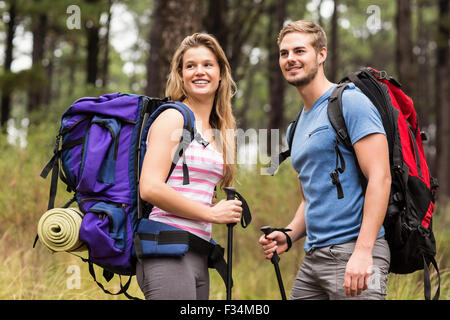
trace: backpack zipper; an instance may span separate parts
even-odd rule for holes
[[[108,200],[106,200],[98,198],[85,198],[81,200],[80,201],[80,208],[82,208],[84,202],[93,201],[99,202],[103,202],[109,204],[110,204],[118,208],[121,208],[124,214],[125,218],[125,222],[126,224],[127,214],[126,209],[129,205],[125,203],[118,203]],[[109,232],[111,232],[113,225],[112,216],[104,211],[103,210],[93,209],[89,209],[88,212],[92,212],[97,214],[103,220],[105,217],[106,214],[110,219],[109,220]],[[128,237],[127,230],[126,226],[125,229],[124,227],[126,239]],[[99,213],[104,213],[102,214],[98,214]]]
[[[374,83],[377,89],[381,94],[383,97],[390,99],[389,90],[387,87],[388,93],[388,97],[385,96],[385,92],[382,90],[380,82],[376,80],[369,74],[367,77],[370,81]],[[391,117],[391,112],[389,112],[387,113],[389,120],[390,124],[392,125],[392,129],[396,128],[395,127],[394,120],[392,116]],[[393,132],[390,132],[391,137],[390,138],[391,140],[388,139],[388,141],[394,141]],[[388,108],[384,108],[385,110],[389,110],[388,109],[391,106],[387,106]],[[383,99],[383,102],[387,101],[385,100],[387,99]]]
[[[415,139],[413,131],[409,124],[408,125],[408,129],[413,147],[414,151],[414,156],[417,168],[418,174],[420,178],[424,179],[423,176],[421,169],[420,157],[417,144]]]

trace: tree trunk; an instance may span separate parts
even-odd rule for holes
[[[87,49],[86,62],[86,83],[92,85],[96,86],[96,83],[99,76],[99,61],[100,39],[99,33],[100,27],[99,22],[101,11],[102,2],[101,4],[98,0],[86,0],[86,12],[83,16],[85,20],[84,25],[86,32],[87,44],[86,51]]]
[[[43,13],[36,16],[36,21],[33,21],[32,31],[33,35],[32,64],[32,68],[33,72],[28,94],[28,110],[31,111],[37,110],[43,101],[44,94],[43,94],[46,84],[40,80],[45,80],[45,71],[42,62],[44,57],[46,37],[47,37],[48,21],[47,14]]]
[[[229,31],[227,18],[228,16],[228,0],[216,0],[214,1],[209,1],[208,7],[208,11],[203,23],[208,33],[214,35],[222,47],[228,58],[231,54],[229,48],[228,37]]]
[[[411,91],[414,80],[413,70],[412,41],[412,25],[411,4],[411,0],[397,0],[397,6],[396,23],[397,33],[396,62],[398,77],[403,86],[403,89],[408,95],[413,96]]]
[[[77,40],[73,40],[71,43],[72,47],[71,59],[69,60],[68,71],[69,72],[68,76],[68,80],[69,86],[67,86],[67,90],[66,94],[67,96],[71,96],[73,88],[75,87],[76,79],[76,71],[77,73],[79,62],[78,64],[78,59],[80,48],[80,46]]]
[[[329,52],[330,56],[330,70],[329,77],[330,81],[334,82],[338,81],[337,76],[337,72],[339,61],[339,44],[338,39],[339,41],[338,24],[338,8],[339,2],[338,0],[334,0],[334,10],[331,21],[331,29],[330,50]]]
[[[99,27],[90,19],[87,24],[86,30],[87,34],[87,71],[86,76],[87,76],[86,80],[87,84],[92,84],[95,86],[97,78],[98,72],[98,66],[99,44]]]
[[[323,29],[324,27],[323,20],[321,14],[321,9],[323,1],[324,0],[319,0],[319,2],[317,6],[317,11],[318,17],[317,24],[321,26]]]
[[[269,61],[269,84],[270,100],[269,129],[277,129],[280,130],[283,125],[284,101],[285,81],[279,67],[279,49],[274,37],[269,37],[268,41]],[[269,34],[276,36],[283,26],[286,15],[287,0],[279,0],[275,2],[273,10],[277,15],[270,15]],[[272,153],[271,146],[272,136],[270,130],[269,130],[268,153]],[[280,135],[276,144],[279,145],[281,137]],[[280,150],[274,150],[274,152],[278,152]]]
[[[146,95],[151,96],[160,97],[164,97],[166,83],[172,57],[176,49],[185,37],[201,30],[202,28],[202,1],[198,0],[156,0],[152,20],[152,28],[149,36],[150,48],[150,52],[147,63],[147,80]]]
[[[104,39],[104,54],[103,58],[102,75],[102,88],[106,88],[108,80],[109,62],[109,49],[110,27],[112,15],[111,8],[112,4],[112,0],[108,0],[108,16],[106,26],[106,33]]]
[[[423,16],[423,12],[427,5],[423,1],[419,1],[417,8],[417,30],[418,46],[420,51],[417,57],[418,70],[421,81],[415,81],[415,91],[417,95],[415,99],[415,107],[418,114],[418,118],[421,119],[420,125],[423,127],[430,125],[430,118],[429,105],[432,100],[432,94],[430,86],[430,58],[428,53],[429,37],[429,32],[427,27],[424,23]]]
[[[450,88],[448,76],[450,72],[449,55],[450,53],[448,39],[450,38],[449,11],[449,0],[439,0],[438,8],[439,14],[438,23],[436,60],[435,79],[436,79],[435,90],[436,99],[435,103],[436,121],[436,156],[437,154],[436,162],[437,176],[440,187],[439,194],[440,198],[448,200],[450,193],[450,175],[449,171],[450,155],[450,125],[449,121],[450,117],[449,103],[450,99]]]
[[[47,80],[46,86],[44,91],[43,89],[42,101],[43,105],[48,107],[53,97],[53,86],[55,82],[53,81],[54,77],[55,58],[54,54],[53,54],[56,48],[57,44],[57,35],[53,33],[49,37],[48,46],[49,56],[49,60],[48,64],[45,69],[46,76]]]
[[[15,1],[11,1],[11,4],[9,10],[9,16],[10,20],[7,24],[7,33],[5,49],[4,72],[6,74],[10,73],[11,69],[12,60],[13,54],[13,40],[15,35],[16,23],[16,5]],[[6,83],[4,83],[2,88],[1,109],[0,125],[3,131],[6,132],[6,124],[10,116],[11,106],[11,88],[8,87]]]

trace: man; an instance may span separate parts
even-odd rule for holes
[[[345,171],[340,177],[344,198],[338,199],[336,189],[329,177],[336,165],[335,141],[336,134],[328,119],[327,112],[328,99],[335,86],[324,74],[324,64],[327,56],[326,35],[321,27],[309,21],[301,20],[287,24],[281,31],[278,38],[280,68],[286,80],[297,89],[304,106],[294,134],[291,152],[292,165],[299,174],[301,204],[287,228],[293,230],[285,233],[276,231],[259,239],[267,258],[271,258],[275,249],[279,254],[289,250],[288,245],[306,236],[304,247],[306,254],[292,288],[290,299],[385,299],[390,256],[389,248],[384,236],[383,222],[388,202],[391,182],[387,141],[379,113],[367,97],[351,83],[343,93],[343,114],[356,156],[344,147],[340,146],[346,165]],[[367,180],[367,189],[363,191],[358,176],[356,160]]]

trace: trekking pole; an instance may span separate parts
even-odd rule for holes
[[[272,256],[271,261],[274,266],[277,279],[282,299],[282,300],[286,300],[286,296],[284,287],[280,270],[279,265],[280,258],[276,251],[275,251]],[[260,228],[263,233],[264,233],[266,237],[271,233],[274,231],[281,231],[281,229],[280,229],[273,228],[269,226],[264,226]],[[284,231],[292,231],[289,229],[282,229]]]
[[[227,279],[226,298],[227,300],[231,300],[232,277],[232,258],[233,236],[233,227],[237,224],[235,223],[231,223],[227,224],[228,231],[227,252]],[[227,200],[231,200],[235,199],[235,197],[234,188],[223,188],[226,192],[227,198]]]
[[[233,228],[237,223],[230,223],[226,225],[228,229],[227,254],[227,272],[226,295],[226,299],[231,301],[231,290],[233,285],[232,280],[232,262],[233,240]],[[243,209],[241,219],[241,224],[243,228],[246,228],[251,221],[251,216],[249,208],[244,198],[233,188],[229,187],[225,187],[226,196],[227,200],[233,200],[237,197],[242,203],[242,207]]]

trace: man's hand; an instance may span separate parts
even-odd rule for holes
[[[288,246],[287,244],[286,235],[283,233],[279,231],[275,231],[266,236],[264,235],[263,235],[259,238],[259,242],[262,246],[262,248],[267,259],[271,259],[275,251],[279,254],[280,254],[287,250]]]
[[[345,294],[348,296],[353,296],[360,295],[363,291],[367,289],[372,271],[373,260],[371,252],[368,250],[355,250],[347,263],[344,279],[344,284]]]

